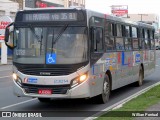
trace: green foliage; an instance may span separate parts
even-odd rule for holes
[[[132,120],[135,118],[133,117],[132,117],[131,113],[133,111],[144,111],[149,107],[159,102],[160,102],[160,93],[159,95],[160,89],[160,85],[159,85],[155,87],[146,92],[139,96],[124,104],[123,107],[120,108],[112,111],[105,114],[104,114],[97,119],[98,120],[107,120],[105,119],[110,120]],[[132,111],[130,112],[128,111]]]

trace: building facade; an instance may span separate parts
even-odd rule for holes
[[[6,16],[9,16],[13,21],[15,18],[16,13],[19,9],[19,4],[11,1],[9,0],[0,0],[0,20],[1,18],[0,23],[0,32],[1,30],[0,35],[1,37],[4,36],[4,32],[2,32],[6,26],[6,23],[9,24],[5,21],[7,20],[3,18]],[[6,55],[7,54],[11,56],[12,55],[12,51],[9,49],[7,50],[7,47],[3,45],[4,43],[4,38],[0,38],[0,57],[1,59],[1,55],[2,56],[5,54],[4,51],[8,50],[7,51]],[[2,52],[1,48],[2,50],[3,48],[3,54],[1,54],[1,50]]]
[[[24,0],[24,8],[22,9],[33,8],[39,8],[54,7],[64,7],[64,0]]]
[[[159,16],[156,14],[128,14],[127,20],[128,19],[132,21],[138,21],[153,25],[155,28],[155,44],[156,46],[160,46],[160,40],[159,36],[160,38],[159,33],[160,35],[159,30]]]
[[[35,8],[39,8],[54,7],[64,7],[66,8],[72,6],[81,6],[85,8],[85,0],[10,0],[16,2],[20,4],[20,9],[24,9]]]
[[[23,1],[25,0],[9,0],[11,1],[19,4],[19,10],[22,10],[23,8]]]
[[[72,6],[80,6],[85,8],[85,0],[64,0],[64,5],[66,8]]]
[[[5,0],[0,0],[0,5],[1,3],[0,8],[0,17],[5,16],[9,16],[13,19],[11,20],[14,20],[16,13],[19,9],[19,4],[11,1],[9,0],[7,0],[3,1]]]
[[[139,21],[153,25],[155,28],[157,32],[159,28],[159,16],[156,14],[128,14],[128,18],[127,19],[134,21]]]

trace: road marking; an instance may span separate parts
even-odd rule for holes
[[[4,109],[16,106],[22,104],[36,100],[38,98],[33,98],[35,99],[28,100],[14,104],[10,105],[0,108],[0,109]]]
[[[10,76],[3,76],[1,77],[0,78],[12,77]]]
[[[108,112],[114,109],[116,109],[116,107],[120,106],[124,106],[122,105],[129,101],[133,99],[134,98],[135,98],[140,95],[146,92],[152,88],[160,84],[160,81],[156,83],[145,88],[140,91],[139,91],[132,95],[114,104],[108,107],[93,115],[89,117],[88,117],[85,119],[83,120],[91,120],[96,119],[100,116],[104,114],[108,111]]]

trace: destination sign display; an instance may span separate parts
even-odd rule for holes
[[[23,21],[26,22],[32,22],[36,21],[40,22],[41,21],[77,21],[77,13],[75,12],[66,12],[60,13],[56,12],[58,13],[33,13],[23,14]]]

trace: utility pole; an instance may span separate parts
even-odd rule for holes
[[[141,23],[143,21],[142,17],[143,19],[143,16],[148,16],[148,14],[137,14],[140,15],[141,18],[140,19]]]

